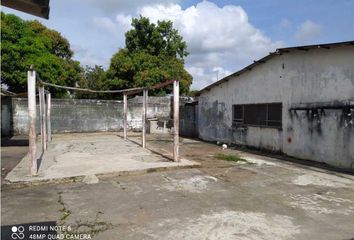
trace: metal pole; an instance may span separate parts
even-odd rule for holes
[[[173,110],[174,130],[174,146],[173,157],[175,162],[179,162],[180,161],[179,156],[179,81],[177,80],[175,80],[173,84]]]
[[[123,118],[124,136],[124,140],[128,139],[127,138],[127,96],[125,93],[123,96],[123,116],[124,114]]]
[[[41,139],[42,151],[45,151],[46,149],[46,128],[45,111],[45,104],[44,87],[40,85],[39,90],[40,113],[40,117],[41,135]]]
[[[146,123],[147,107],[147,97],[148,91],[149,90],[145,89],[143,91],[143,102],[142,119],[142,147],[145,148],[146,146]]]
[[[27,75],[28,99],[28,103],[29,125],[29,152],[30,168],[30,172],[32,176],[37,175],[37,168],[36,147],[36,75],[35,71],[31,70],[29,70]]]
[[[47,93],[46,96],[47,94],[47,139],[49,143],[52,139],[51,128],[51,93]]]

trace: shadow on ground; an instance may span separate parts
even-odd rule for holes
[[[3,183],[3,181],[8,173],[25,157],[28,151],[28,140],[27,136],[15,136],[13,137],[2,138],[1,141],[1,180]]]

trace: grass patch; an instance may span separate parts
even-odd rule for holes
[[[62,198],[62,192],[60,192],[58,193],[59,197],[58,202],[62,207],[63,208],[58,211],[62,212],[63,215],[61,216],[60,220],[63,221],[68,217],[70,216],[71,212],[70,210],[66,209],[65,205]]]
[[[234,154],[225,154],[219,153],[214,155],[215,158],[221,160],[237,162],[246,162],[248,161],[244,159],[238,155]]]

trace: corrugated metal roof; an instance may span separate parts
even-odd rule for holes
[[[219,85],[230,80],[232,77],[236,77],[247,71],[251,70],[258,65],[263,63],[277,55],[282,55],[280,54],[288,53],[291,51],[308,51],[314,49],[319,49],[321,48],[326,49],[330,49],[334,47],[338,47],[350,45],[354,46],[354,41],[348,41],[344,42],[331,43],[323,44],[309,45],[281,48],[277,49],[275,52],[271,52],[266,56],[256,61],[242,69],[230,75],[229,75],[218,81],[213,83],[202,89],[197,93],[197,97],[198,96],[202,93],[209,90],[214,87]]]

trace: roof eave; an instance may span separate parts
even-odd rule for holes
[[[1,5],[20,11],[39,17],[47,19],[49,19],[49,15],[50,9],[49,4],[49,0],[1,0]]]
[[[273,56],[280,55],[284,53],[288,53],[295,50],[307,51],[312,49],[316,49],[320,48],[329,49],[332,47],[344,46],[349,45],[354,45],[354,41],[344,41],[346,42],[342,42],[323,44],[309,45],[299,46],[284,48],[279,48],[274,52],[270,52],[269,54],[262,58],[257,61],[255,61],[251,64],[238,71],[227,76],[222,79],[207,86],[196,93],[197,96],[200,96],[203,92],[208,91],[212,88],[219,85],[233,77],[238,76],[246,71],[251,70],[257,65],[264,63],[268,60],[272,58]]]

